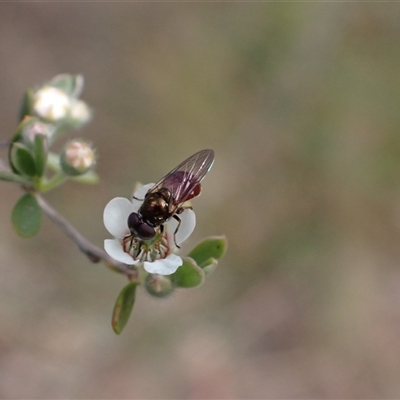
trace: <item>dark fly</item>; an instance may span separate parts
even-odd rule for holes
[[[179,222],[174,234],[174,239],[181,223],[179,215],[185,210],[184,203],[189,200],[199,195],[201,191],[201,181],[212,167],[214,160],[214,150],[207,149],[198,152],[189,157],[166,175],[146,193],[145,197],[142,204],[137,213],[131,213],[128,218],[128,226],[133,237],[143,240],[148,240],[154,238],[156,234],[156,228],[160,227],[161,233],[163,230],[163,224],[167,222],[170,218],[174,218]],[[175,245],[178,247],[175,240]]]

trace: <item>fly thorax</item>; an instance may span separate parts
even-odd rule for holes
[[[152,226],[157,226],[165,222],[170,217],[169,212],[169,208],[168,203],[159,193],[153,193],[148,196],[145,199],[140,210],[143,220],[149,222]]]

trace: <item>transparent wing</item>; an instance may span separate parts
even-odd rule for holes
[[[174,208],[177,208],[181,204],[199,194],[200,190],[199,184],[211,168],[214,162],[214,151],[209,149],[197,152],[177,166],[161,179],[154,187],[150,189],[148,193],[153,193],[158,191],[163,188],[168,189],[172,195]]]

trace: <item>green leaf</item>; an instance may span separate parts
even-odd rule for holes
[[[90,170],[84,174],[76,177],[72,177],[71,180],[72,180],[79,183],[86,184],[96,184],[98,183],[100,179],[98,174],[93,170]]]
[[[35,175],[36,173],[35,163],[32,155],[26,146],[21,143],[13,143],[11,147],[10,154],[10,163],[18,173],[31,177]]]
[[[35,197],[31,194],[27,193],[18,200],[14,207],[12,211],[12,223],[17,233],[21,236],[26,238],[34,236],[38,232],[40,228],[42,211]]]
[[[205,262],[203,267],[202,268],[204,272],[206,277],[212,274],[215,270],[218,264],[218,262],[216,259],[212,258],[211,258]]]
[[[21,184],[27,184],[31,182],[27,179],[26,179],[19,175],[12,173],[13,172],[0,171],[0,180],[18,183]]]
[[[33,150],[34,152],[34,158],[36,170],[36,176],[40,177],[43,176],[47,160],[47,138],[46,136],[41,134],[37,134],[34,138],[34,146]]]
[[[205,279],[205,275],[203,270],[198,266],[194,260],[188,257],[183,257],[183,265],[179,267],[175,273],[171,275],[172,282],[177,286],[183,288],[191,288],[199,286],[203,283]]]
[[[80,95],[83,89],[84,81],[82,75],[77,75],[61,74],[54,77],[48,84],[48,85],[59,89],[65,92],[69,96],[76,98]]]
[[[13,172],[17,173],[21,173],[20,172],[13,164],[12,155],[13,143],[21,141],[23,130],[26,125],[31,119],[33,117],[27,116],[25,116],[20,122],[17,127],[15,131],[11,140],[11,145],[10,145],[8,154],[9,158],[9,163],[11,168]]]
[[[26,115],[27,116],[32,115],[33,94],[32,90],[27,90],[24,94],[20,110],[19,119],[20,121],[24,119]]]
[[[42,176],[47,159],[47,144],[48,138],[51,132],[50,125],[42,123],[37,117],[25,116],[23,120],[18,124],[12,139],[12,143],[10,147],[9,154],[10,164],[13,171],[14,172],[30,176]],[[26,156],[26,152],[31,153]]]
[[[206,239],[197,245],[188,255],[196,261],[197,265],[203,268],[209,265],[210,259],[219,260],[223,256],[226,251],[227,245],[227,241],[225,236],[221,236],[217,237],[211,237]]]
[[[123,288],[118,297],[115,304],[112,317],[112,325],[113,329],[116,334],[120,334],[128,321],[134,305],[136,290],[137,285],[138,287],[138,282],[131,282]]]
[[[24,132],[25,132],[36,123],[40,121],[37,117],[34,117],[26,115],[20,122],[17,126],[11,141],[14,142],[18,142],[23,141]]]
[[[60,158],[58,154],[51,152],[49,152],[48,155],[47,162],[47,166],[52,170],[55,172],[59,172],[61,171],[60,162]]]

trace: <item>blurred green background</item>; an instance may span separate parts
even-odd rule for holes
[[[120,337],[113,333],[110,323],[114,301],[127,280],[102,266],[91,263],[45,218],[40,234],[31,240],[21,239],[12,230],[9,213],[22,192],[18,187],[0,181],[1,204],[0,255],[0,398],[9,398],[375,398],[400,398],[400,4],[390,3],[29,3],[0,3],[0,109],[1,141],[7,140],[14,131],[23,91],[62,73],[84,74],[86,85],[82,98],[94,108],[94,121],[70,137],[85,137],[96,144],[101,184],[91,187],[70,183],[46,196],[50,203],[98,246],[109,236],[102,223],[103,206],[114,196],[129,196],[136,181],[154,182],[189,155],[206,147],[216,151],[216,163],[204,182],[202,196],[193,202],[198,222],[196,230],[184,250],[188,250],[207,235],[227,234],[230,249],[214,274],[199,289],[178,291],[166,301],[156,300],[140,289],[132,318]]]

